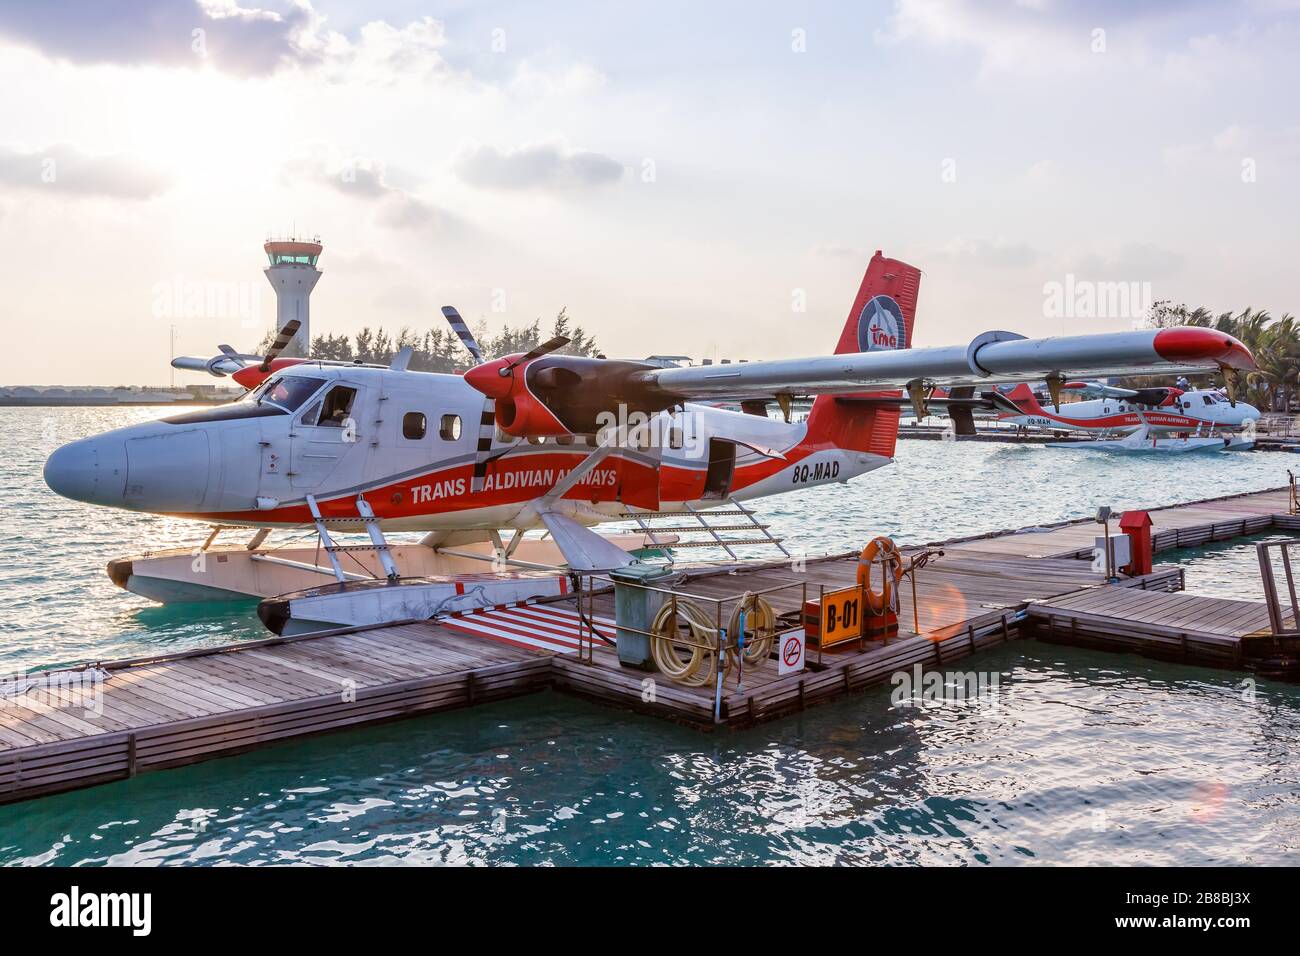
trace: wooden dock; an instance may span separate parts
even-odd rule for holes
[[[551,688],[703,728],[715,728],[713,689],[681,687],[658,675],[621,667],[612,649],[596,642],[590,661],[579,659],[575,600],[568,596],[523,608],[447,619],[242,643],[204,650],[27,674],[0,681],[0,803],[83,787],[325,732],[493,701]],[[1262,605],[1163,593],[1181,588],[1181,568],[1161,565],[1152,574],[1107,587],[1078,554],[1090,552],[1097,525],[1076,521],[1041,531],[1004,533],[954,542],[917,576],[919,627],[914,627],[911,588],[903,588],[899,637],[820,655],[813,649],[804,673],[780,677],[775,659],[745,667],[743,690],[728,676],[719,710],[722,726],[745,726],[886,681],[899,670],[937,667],[1018,636],[1037,636],[1232,666],[1241,663],[1241,639],[1268,621]],[[786,562],[697,570],[675,587],[698,597],[732,601],[742,593],[798,583],[770,597],[778,613],[797,609],[803,595],[855,582],[856,554],[808,561],[799,571]],[[1286,514],[1287,494],[1283,491],[1238,496],[1154,511],[1158,546],[1199,543],[1297,524]],[[613,596],[601,592],[593,597],[598,626],[612,630]]]
[[[1266,491],[1240,494],[1149,510],[1153,523],[1153,548],[1157,553],[1174,548],[1194,547],[1272,530],[1300,531],[1300,515],[1288,515],[1289,491],[1285,487]],[[1027,529],[1009,530],[941,542],[945,548],[972,548],[1004,554],[1032,557],[1091,558],[1094,540],[1101,532],[1100,526],[1090,518]]]
[[[1270,630],[1268,611],[1264,603],[1175,593],[1134,590],[1118,596],[1105,589],[1078,591],[1029,605],[1026,615],[1026,635],[1056,643],[1132,652],[1155,658],[1224,667],[1241,667],[1250,654],[1249,639],[1256,636],[1268,637]]]

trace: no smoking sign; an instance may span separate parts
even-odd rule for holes
[[[805,664],[805,631],[801,628],[778,635],[779,658],[778,669],[779,677],[802,671]]]

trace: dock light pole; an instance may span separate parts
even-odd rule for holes
[[[1109,521],[1113,511],[1110,506],[1104,505],[1099,508],[1095,518],[1096,522],[1103,525],[1104,532],[1105,573],[1107,583],[1112,583],[1115,579],[1113,564],[1113,556],[1110,544]]]

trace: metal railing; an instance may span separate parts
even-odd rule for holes
[[[1261,542],[1256,545],[1263,587],[1272,632],[1275,637],[1300,637],[1300,601],[1297,596],[1296,579],[1290,548],[1300,542],[1292,541],[1277,541],[1273,542]],[[1271,555],[1272,550],[1277,550],[1281,562],[1289,606],[1289,616],[1282,605],[1278,593],[1277,580]],[[1288,615],[1293,626],[1289,627],[1285,623]],[[1292,493],[1294,501],[1295,488],[1293,482]]]
[[[1256,430],[1260,433],[1279,438],[1293,438],[1300,437],[1300,416],[1276,413],[1266,413],[1261,416],[1256,425]]]
[[[782,612],[773,605],[777,634],[782,633],[781,618],[797,613],[796,624],[786,622],[785,631],[807,626],[804,616],[809,602],[809,581],[802,580],[760,589],[747,590],[717,597],[674,588],[620,581],[620,586],[663,595],[672,608],[672,618],[677,631],[674,641],[678,645],[706,650],[716,655],[720,674],[724,671],[725,654],[740,651],[739,636],[724,628],[724,608],[728,624],[734,606],[753,597],[768,598],[786,592],[798,591],[798,610]],[[580,576],[575,596],[579,617],[577,659],[593,664],[596,640],[613,646],[614,637],[601,634],[595,625],[596,596],[613,592],[614,582],[607,574],[591,573]],[[685,619],[679,608],[679,601],[712,606],[711,638],[705,643],[695,640],[689,629],[683,634],[676,623]],[[903,566],[902,576],[908,578],[911,591],[914,634],[921,634],[915,574],[932,558],[944,555],[939,549],[921,549],[911,554]],[[868,636],[868,614],[862,612],[858,617],[858,634],[836,643],[857,642],[859,650],[865,650],[868,641],[888,644],[889,639]],[[857,588],[862,594],[860,607],[866,608],[866,587],[862,584],[838,587],[817,583],[817,608],[825,609],[827,594]],[[616,630],[638,634],[651,640],[662,639],[662,634],[624,624],[616,624]],[[896,613],[901,609],[895,583],[890,581],[884,593],[884,600]],[[889,560],[882,552],[872,563],[880,568],[882,582],[890,572]],[[824,644],[819,621],[816,662],[819,667],[823,664]],[[743,678],[742,670],[737,668],[737,682]]]
[[[724,621],[729,622],[736,605],[753,598],[769,599],[780,592],[798,591],[800,623],[784,628],[786,632],[802,625],[802,614],[808,598],[808,582],[802,581],[745,591],[717,597],[664,587],[621,581],[617,585],[665,596],[664,603],[672,608],[672,640],[675,645],[703,650],[715,655],[714,720],[720,722],[722,693],[729,659],[737,662],[735,669],[737,691],[743,691],[744,647],[742,634],[730,632]],[[595,599],[598,594],[609,594],[615,583],[606,575],[594,573],[582,576],[576,597],[579,611],[579,644],[577,656],[580,661],[594,663],[595,642],[612,643],[614,637],[606,638],[595,629]],[[709,638],[697,640],[680,605],[687,604],[711,606],[711,624]],[[651,641],[663,639],[663,634],[619,622],[615,630],[641,635]],[[779,618],[783,616],[773,605],[775,638],[784,631]],[[681,622],[688,623],[685,631],[680,627]]]

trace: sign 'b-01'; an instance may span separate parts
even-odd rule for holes
[[[820,644],[823,648],[848,640],[855,640],[862,636],[864,605],[864,592],[859,585],[838,590],[825,592],[822,596],[820,630]]]

